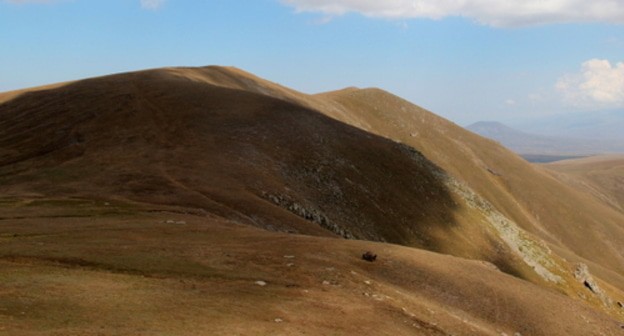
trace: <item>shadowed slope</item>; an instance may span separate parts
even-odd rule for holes
[[[393,142],[348,126],[301,106],[255,93],[181,79],[164,71],[150,71],[83,81],[52,90],[27,93],[0,106],[0,127],[5,130],[0,142],[5,154],[0,159],[4,190],[13,194],[23,191],[52,195],[117,195],[145,202],[180,205],[197,208],[265,228],[323,235],[333,232],[342,236],[407,244],[419,240],[426,246],[426,238],[417,236],[424,226],[452,225],[454,203],[445,188],[433,174],[439,169],[417,153]]]
[[[466,184],[504,216],[525,230],[549,243],[551,247],[571,261],[591,264],[591,269],[622,290],[624,281],[624,252],[618,247],[624,245],[624,216],[586,194],[572,189],[553,178],[541,168],[529,164],[523,159],[494,142],[476,135],[446,120],[382,90],[353,88],[312,96],[301,94],[235,69],[220,69],[216,72],[223,76],[232,77],[244,76],[245,80],[239,81],[238,88],[282,98],[313,108],[338,120],[375,134],[412,146],[453,176]],[[518,260],[508,263],[517,257],[497,249],[501,231],[485,234],[474,227],[475,223],[483,222],[482,216],[456,210],[455,223],[464,223],[452,231],[444,230],[435,239],[437,243],[427,247],[447,253],[492,261],[508,272],[538,282],[528,272],[519,270]],[[436,236],[431,231],[428,236]],[[187,72],[192,69],[179,69]]]
[[[208,67],[201,69],[201,77],[192,68],[173,69],[180,77],[211,78],[209,82],[273,96],[315,109],[336,119],[370,132],[412,146],[453,176],[465,182],[499,211],[525,229],[550,243],[570,250],[582,257],[624,274],[624,255],[618,246],[624,245],[624,216],[602,203],[559,182],[542,169],[527,163],[521,158],[492,141],[480,137],[446,120],[397,97],[377,89],[358,89],[352,88],[313,96],[305,95],[259,78],[235,68]]]
[[[198,72],[193,68],[171,69],[182,78],[192,78],[196,81],[208,81],[212,83],[268,95],[307,106],[346,123],[375,134],[404,143],[416,149],[453,176],[464,182],[503,214],[526,230],[555,245],[572,251],[579,256],[618,272],[624,275],[624,253],[617,247],[624,244],[624,216],[609,209],[607,205],[597,202],[586,195],[571,189],[554,179],[540,168],[527,163],[521,158],[494,142],[478,136],[448,121],[397,97],[377,89],[367,89],[361,90],[353,88],[312,96],[302,94],[234,68],[207,67]]]
[[[376,89],[339,91],[321,95],[320,98],[340,103],[336,113],[330,109],[326,112],[340,120],[344,110],[350,111],[362,128],[374,133],[397,140],[414,147],[439,166],[463,181],[491,203],[502,213],[525,229],[554,245],[568,249],[580,256],[598,263],[624,275],[624,253],[617,247],[624,245],[624,216],[585,194],[577,192],[553,178],[541,168],[530,164],[496,143],[473,134],[452,123],[397,97]]]
[[[34,197],[75,197],[136,202],[204,216],[209,215],[274,231],[352,238],[396,243],[495,263],[502,271],[569,295],[618,317],[624,313],[615,303],[624,299],[621,292],[622,256],[616,245],[622,241],[621,214],[566,186],[501,147],[383,91],[350,89],[317,96],[304,95],[231,68],[210,67],[197,69],[180,68],[147,71],[86,80],[47,89],[0,96],[0,193],[22,199]],[[575,278],[577,255],[596,262],[589,267],[601,276],[592,288],[585,287],[586,276]],[[592,226],[589,215],[583,211],[595,211]]]

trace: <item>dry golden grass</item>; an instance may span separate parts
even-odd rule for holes
[[[616,303],[624,301],[623,214],[590,194],[564,184],[541,167],[531,165],[505,149],[379,89],[350,89],[319,95],[305,95],[232,68],[207,67],[162,69],[103,77],[0,96],[0,260],[4,267],[0,277],[10,284],[2,294],[6,307],[0,306],[0,325],[11,334],[180,334],[352,334],[375,330],[375,334],[474,335],[514,335],[618,334],[624,311]],[[595,294],[573,277],[577,261],[587,264],[601,291]],[[383,257],[374,265],[361,261],[358,256],[372,248]],[[267,287],[253,285],[256,280],[268,281]],[[284,255],[296,255],[291,267]]]
[[[29,215],[19,219],[3,219],[0,231],[0,281],[0,334],[15,335],[344,335],[362,334],[389,335],[494,335],[519,333],[525,335],[619,335],[622,329],[616,321],[558,293],[540,288],[496,270],[492,265],[389,244],[274,233],[212,217],[186,215],[153,208],[138,208],[131,214],[131,208],[86,201],[91,213],[110,213],[106,216],[74,217],[46,217],[51,213],[70,215],[75,207],[56,202],[28,206],[12,203],[15,212],[29,206]],[[380,256],[374,264],[361,260],[360,255],[369,249]],[[257,280],[266,282],[265,286],[256,285]],[[123,209],[124,215],[111,214]]]
[[[544,165],[546,168],[565,174],[563,175],[559,174],[555,175],[560,178],[566,183],[584,192],[589,193],[620,211],[624,211],[624,156],[620,155],[609,155],[605,156],[598,156],[572,160],[566,160]]]

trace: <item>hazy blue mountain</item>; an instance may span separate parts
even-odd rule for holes
[[[512,124],[512,126],[522,131],[530,133],[552,136],[578,138],[594,140],[607,140],[620,142],[618,149],[624,147],[624,110],[607,110],[609,111],[587,112],[552,116],[519,123]]]
[[[492,139],[519,154],[533,157],[542,155],[549,156],[578,156],[619,152],[624,152],[624,142],[602,140],[598,139],[589,139],[576,137],[556,136],[549,136],[530,133],[518,130],[498,122],[485,122],[481,121],[465,127],[469,130],[482,136]]]

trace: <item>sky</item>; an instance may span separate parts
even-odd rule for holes
[[[234,66],[306,93],[324,92],[352,86],[382,88],[462,125],[482,120],[507,121],[538,118],[558,114],[624,109],[624,1],[614,0],[397,0],[0,0],[0,92],[70,80],[156,67],[222,65]]]

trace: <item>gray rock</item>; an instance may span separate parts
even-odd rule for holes
[[[590,273],[587,265],[583,263],[578,263],[576,267],[574,274],[575,278],[581,283],[590,291],[598,297],[606,307],[612,307],[613,303],[612,299],[603,291]]]

